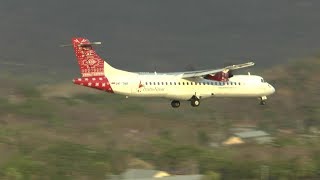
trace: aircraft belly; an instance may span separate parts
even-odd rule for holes
[[[125,87],[116,86],[112,86],[114,90],[114,93],[122,95],[127,95],[131,93],[131,88]]]
[[[214,96],[216,91],[215,88],[215,86],[209,85],[205,85],[194,89],[193,91],[194,91],[193,95],[194,95],[201,99],[208,98]]]
[[[170,93],[172,94],[168,94],[164,97],[166,98],[174,100],[188,100],[193,96],[190,94],[174,94]]]
[[[194,94],[195,93],[191,90],[187,88],[177,87],[173,88],[169,88],[165,96],[166,98],[174,100],[189,100]]]
[[[218,87],[216,90],[215,96],[218,97],[257,97],[262,96],[264,95],[262,90],[260,87],[252,86],[242,86],[238,87],[230,86],[220,86],[222,87]]]

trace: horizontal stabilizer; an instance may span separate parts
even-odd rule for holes
[[[103,43],[99,42],[89,42],[91,43],[86,43],[78,44],[79,47],[86,47],[94,45],[100,45]],[[73,46],[73,44],[63,44],[65,45],[60,45],[60,47],[66,47]]]
[[[91,42],[89,43],[82,43],[77,46],[81,47],[85,47],[93,45],[100,45],[103,43],[99,42]]]

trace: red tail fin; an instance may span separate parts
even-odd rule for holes
[[[88,39],[80,38],[73,38],[72,41],[76,57],[77,58],[80,69],[82,76],[83,77],[100,76],[104,76],[104,60],[99,57],[96,53],[92,47],[92,45]]]

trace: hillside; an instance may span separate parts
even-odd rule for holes
[[[271,177],[320,177],[316,170],[320,168],[318,137],[314,139],[301,139],[301,134],[315,135],[314,129],[320,128],[319,93],[320,58],[315,57],[307,60],[293,62],[263,71],[263,77],[276,87],[276,94],[270,97],[267,106],[260,106],[257,99],[212,99],[203,101],[199,108],[193,108],[187,103],[183,103],[179,109],[174,109],[169,106],[169,101],[162,99],[144,99],[132,98],[126,99],[122,96],[112,95],[64,83],[52,85],[45,84],[34,86],[31,81],[4,78],[0,79],[1,84],[6,85],[0,87],[1,96],[0,101],[0,177],[10,179],[104,179],[107,174],[118,173],[129,167],[154,167],[176,173],[184,173],[197,172],[205,174],[212,172],[220,173],[225,179],[233,179],[237,177],[246,179],[259,177],[259,165],[268,164],[272,168]],[[211,142],[217,142],[228,137],[229,128],[240,126],[251,126],[267,131],[278,139],[274,145],[262,145],[250,144],[242,146],[213,148],[207,145]],[[280,133],[284,130],[289,130],[291,134]]]

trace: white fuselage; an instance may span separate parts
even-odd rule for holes
[[[262,77],[253,75],[235,75],[226,82],[210,80],[202,78],[194,78],[184,79],[180,76],[163,73],[138,73],[122,71],[117,70],[112,73],[104,72],[109,75],[107,76],[114,93],[127,96],[148,97],[161,97],[173,100],[189,100],[194,96],[201,99],[212,97],[258,97],[267,96],[274,93],[275,89],[271,85],[264,81]]]

